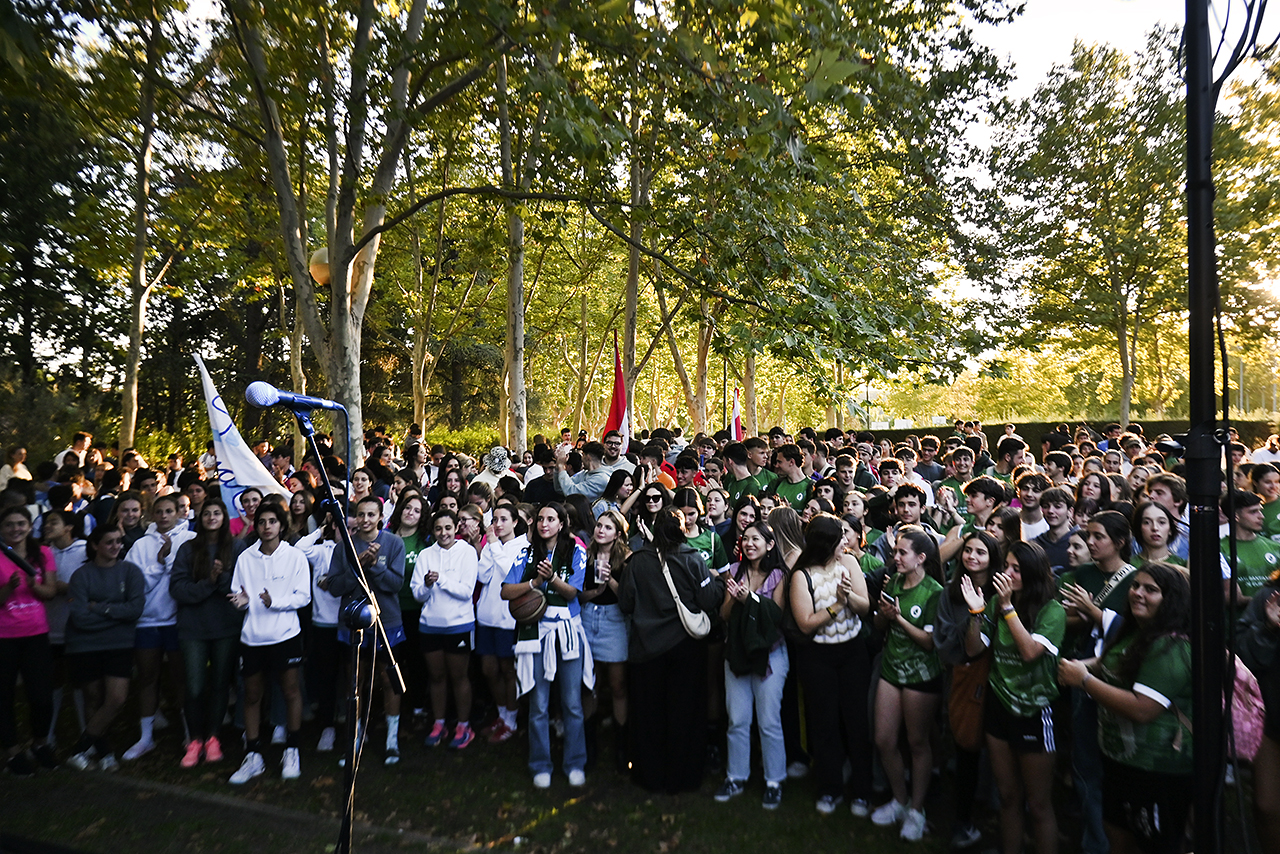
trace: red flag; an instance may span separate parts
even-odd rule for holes
[[[731,435],[732,440],[739,442],[743,440],[743,429],[739,394],[740,390],[735,387],[733,410],[731,416],[731,422],[728,429]]]
[[[618,430],[622,436],[623,453],[627,450],[631,439],[625,378],[618,348],[617,335],[615,330],[615,372],[614,385],[609,412],[602,435],[606,434],[611,430]]]

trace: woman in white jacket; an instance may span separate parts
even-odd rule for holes
[[[431,517],[435,543],[418,554],[411,586],[414,599],[423,603],[419,629],[420,643],[427,666],[434,724],[426,740],[427,746],[438,746],[446,737],[445,719],[448,690],[452,687],[458,720],[448,746],[457,750],[467,747],[475,737],[470,725],[472,691],[468,675],[471,649],[470,635],[476,624],[472,598],[478,575],[478,555],[473,547],[457,538],[458,516],[450,510],[439,510]]]
[[[339,613],[342,598],[329,592],[327,579],[337,541],[337,535],[329,519],[322,526],[299,539],[294,545],[306,556],[312,575],[312,616],[306,651],[306,681],[309,693],[316,703],[316,719],[322,729],[316,752],[332,752],[336,743],[335,714],[339,689],[343,646],[338,639]]]
[[[185,671],[179,648],[177,621],[177,605],[170,593],[170,578],[179,547],[196,536],[180,517],[177,496],[167,495],[156,498],[151,509],[152,522],[145,534],[130,547],[124,559],[142,569],[146,585],[146,605],[136,628],[135,651],[141,734],[139,740],[122,755],[126,761],[135,760],[154,749],[153,731],[159,705],[159,678],[162,659],[167,657],[172,685],[178,693],[178,709],[184,703]]]
[[[490,532],[479,559],[479,579],[482,589],[476,608],[475,652],[481,656],[482,670],[498,707],[498,717],[487,732],[489,743],[503,743],[514,735],[517,727],[517,684],[514,649],[516,624],[510,613],[508,603],[501,598],[502,584],[521,552],[528,546],[527,527],[512,504],[502,504],[494,508]]]
[[[253,526],[259,541],[242,553],[235,566],[229,600],[246,613],[240,637],[244,684],[244,719],[247,753],[239,770],[229,779],[232,784],[242,784],[265,773],[260,734],[260,708],[264,690],[264,672],[270,670],[277,676],[287,707],[287,737],[282,766],[282,779],[295,779],[300,776],[298,741],[302,712],[298,673],[303,659],[303,643],[297,610],[311,602],[311,579],[307,559],[301,551],[282,540],[288,530],[288,510],[273,503],[263,503],[258,506]]]

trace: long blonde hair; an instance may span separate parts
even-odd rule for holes
[[[596,520],[596,526],[603,519],[607,518],[612,521],[617,532],[617,536],[609,548],[608,560],[611,573],[616,576],[620,574],[630,553],[628,542],[628,526],[621,513],[613,509],[607,509]],[[593,525],[592,537],[587,549],[589,560],[595,560],[600,548],[594,539],[594,527]]]

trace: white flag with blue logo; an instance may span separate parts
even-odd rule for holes
[[[216,456],[218,461],[217,476],[221,492],[221,499],[233,517],[242,516],[239,497],[246,488],[255,487],[265,495],[273,493],[288,498],[290,494],[276,479],[247,445],[232,420],[221,396],[217,391],[200,356],[194,354],[200,372]]]

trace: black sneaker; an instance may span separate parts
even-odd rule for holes
[[[727,777],[714,794],[714,799],[718,802],[726,802],[744,792],[744,781],[735,780]]]
[[[40,767],[46,770],[52,770],[57,768],[59,764],[54,750],[49,744],[43,744],[35,747],[33,751],[36,762]]]
[[[14,755],[10,758],[7,764],[7,769],[10,775],[20,778],[28,778],[34,776],[36,772],[36,767],[25,751]]]
[[[773,810],[777,809],[781,802],[782,796],[781,787],[778,785],[768,785],[767,783],[762,801],[762,807],[767,810]]]

